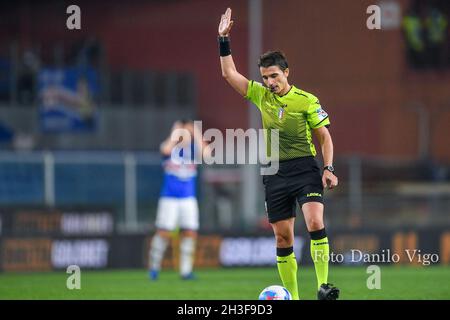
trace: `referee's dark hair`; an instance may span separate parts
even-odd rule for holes
[[[258,67],[262,67],[267,68],[271,66],[277,66],[283,71],[285,71],[288,67],[288,62],[284,54],[280,51],[268,51],[260,56],[258,64]]]

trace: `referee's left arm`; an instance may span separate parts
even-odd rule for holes
[[[320,143],[323,158],[324,166],[333,166],[333,144],[331,136],[327,127],[323,126],[313,130],[315,135]],[[324,170],[322,180],[324,188],[332,189],[338,185],[338,179],[332,172],[328,170]]]

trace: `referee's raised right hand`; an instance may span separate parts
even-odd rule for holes
[[[231,9],[229,8],[227,8],[226,13],[221,16],[221,20],[219,24],[218,31],[219,35],[223,37],[228,36],[229,36],[230,31],[233,24],[233,22],[231,19]]]

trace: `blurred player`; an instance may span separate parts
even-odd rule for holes
[[[267,213],[276,239],[278,270],[284,286],[290,291],[294,299],[299,299],[297,281],[297,262],[293,251],[296,202],[301,207],[311,239],[311,255],[314,262],[318,285],[318,300],[336,300],[340,290],[327,283],[328,269],[329,246],[323,220],[323,203],[322,196],[324,187],[331,189],[337,186],[338,181],[333,168],[333,146],[331,137],[327,127],[330,123],[327,113],[322,109],[316,97],[288,83],[289,70],[287,60],[281,52],[269,52],[262,55],[258,64],[264,84],[247,79],[237,71],[231,54],[229,33],[233,24],[231,17],[231,10],[228,8],[222,17],[218,28],[221,69],[223,77],[237,92],[255,104],[261,112],[264,130],[279,129],[279,170],[277,174],[264,176],[265,193]],[[320,143],[325,167],[322,175],[315,159],[316,152],[311,137],[312,130]],[[270,134],[267,134],[267,145],[270,146]]]
[[[159,274],[163,257],[174,230],[180,228],[181,232],[180,251],[180,276],[186,280],[194,278],[193,269],[197,232],[199,225],[199,213],[196,195],[196,184],[197,168],[194,162],[194,157],[208,152],[208,146],[203,142],[201,134],[191,121],[176,121],[173,126],[169,137],[161,144],[160,149],[163,159],[164,179],[157,210],[156,227],[157,231],[151,242],[149,275],[152,280],[156,280]]]

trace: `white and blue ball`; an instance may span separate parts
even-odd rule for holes
[[[268,287],[267,287],[260,293],[258,301],[259,300],[292,300],[292,297],[290,292],[285,288],[281,286],[277,285],[273,285]]]

